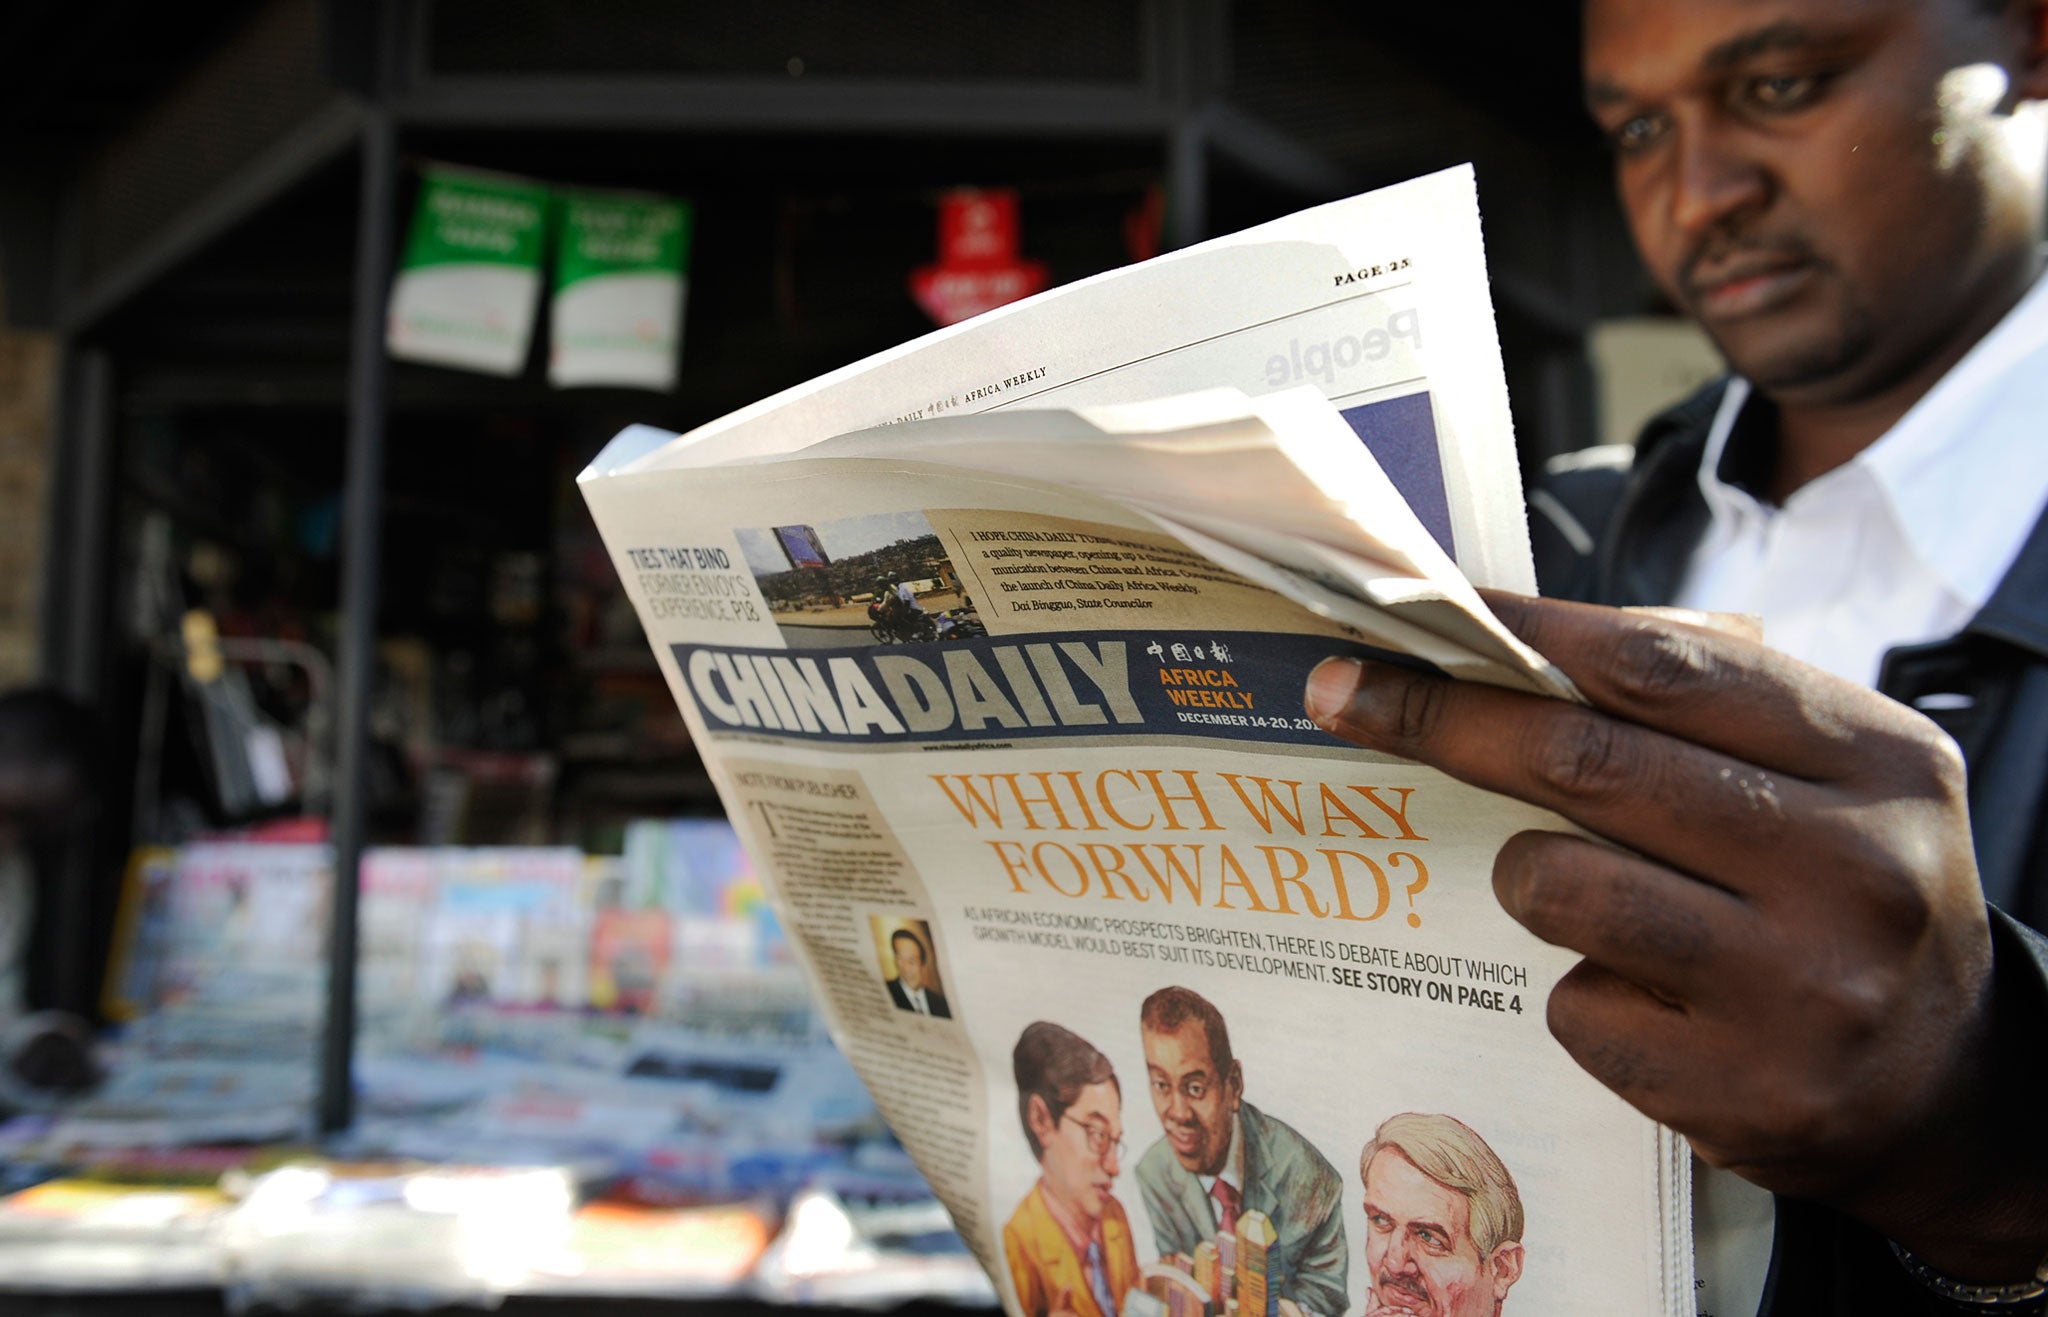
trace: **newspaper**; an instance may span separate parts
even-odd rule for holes
[[[1426,661],[1459,676],[1573,699],[1570,683],[1489,616],[1472,583],[1530,589],[1531,572],[1469,168],[1331,205],[1031,299],[842,370],[682,437],[629,428],[585,471],[581,487],[728,812],[766,877],[833,1032],[1015,1314],[1153,1317],[1495,1312],[1677,1314],[1691,1311],[1688,1166],[1677,1142],[1580,1071],[1546,1033],[1543,1004],[1576,957],[1530,938],[1492,899],[1491,860],[1514,831],[1567,826],[1554,816],[1328,737],[1302,713],[1306,674],[1332,653]]]

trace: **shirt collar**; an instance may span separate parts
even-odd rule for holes
[[[1760,500],[1727,478],[1724,461],[1737,421],[1751,395],[1751,385],[1739,376],[1730,379],[1709,429],[1707,442],[1700,460],[1698,481],[1703,497],[1716,521],[1722,521],[1760,510]]]
[[[2048,278],[2043,278],[1897,425],[1861,456],[1878,479],[1917,554],[1965,599],[1980,608],[1988,599],[2048,499],[2048,460],[2041,452],[2043,419],[2048,416]]]
[[[2041,417],[2048,416],[2048,277],[2044,278],[1888,431],[1850,461],[1806,484],[1787,501],[1794,506],[1853,480],[1874,480],[1898,529],[1921,562],[1962,599],[1979,608],[1987,601],[2048,500],[2048,462],[2039,457]],[[1742,485],[1740,473],[1758,461],[1753,445],[1768,440],[1742,421],[1756,418],[1752,386],[1738,376],[1730,381],[1708,434],[1698,476],[1703,497],[1717,524],[1773,514],[1768,504]]]

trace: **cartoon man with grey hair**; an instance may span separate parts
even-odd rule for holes
[[[1403,1113],[1385,1120],[1360,1155],[1360,1174],[1365,1186],[1366,1263],[1373,1294],[1365,1317],[1499,1317],[1507,1294],[1522,1274],[1524,1214],[1517,1187],[1504,1164],[1476,1132],[1448,1115]]]

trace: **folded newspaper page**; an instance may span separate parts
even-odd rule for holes
[[[1301,710],[1307,672],[1329,654],[1395,655],[1464,677],[1570,698],[1570,683],[1489,616],[1471,583],[1529,586],[1528,555],[1469,170],[1453,171],[1331,206],[1029,300],[841,371],[683,437],[629,429],[582,476],[586,498],[729,813],[768,881],[833,1032],[1015,1314],[1091,1317],[1328,1317],[1356,1313],[1690,1313],[1689,1172],[1678,1142],[1577,1069],[1543,1024],[1547,993],[1577,957],[1532,939],[1493,900],[1491,861],[1507,836],[1561,819],[1327,736]]]

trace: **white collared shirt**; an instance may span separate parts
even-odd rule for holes
[[[913,988],[903,983],[899,978],[899,984],[903,986],[906,997],[916,1012],[922,1014],[931,1014],[925,991],[922,987]]]
[[[1767,645],[1861,684],[1874,684],[1886,649],[1938,640],[1956,633],[1986,603],[2048,502],[2048,279],[2043,280],[1884,435],[1853,459],[1798,488],[1779,509],[1720,478],[1722,456],[1750,389],[1745,381],[1732,380],[1711,429],[1698,480],[1712,518],[1674,602],[1681,607],[1758,615]]]
[[[1893,647],[1942,640],[1958,632],[1989,599],[2048,504],[2048,278],[2042,278],[2013,310],[1887,432],[1855,458],[1798,488],[1780,509],[1721,479],[1722,459],[1751,388],[1740,378],[1730,383],[1711,429],[1697,478],[1712,518],[1674,603],[1681,607],[1758,615],[1770,646],[1860,684],[1875,685],[1884,654]],[[1701,1311],[1755,1313],[1771,1252],[1774,1212],[1767,1192],[1696,1161],[1696,1243]]]

